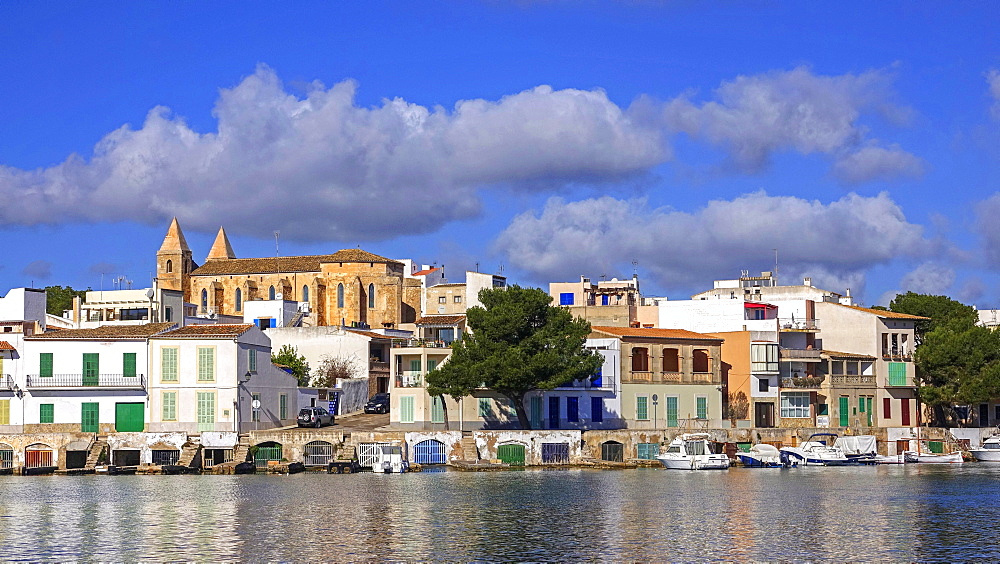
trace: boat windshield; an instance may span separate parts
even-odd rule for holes
[[[672,445],[667,448],[666,453],[671,453],[678,454],[682,451],[679,445]]]
[[[692,455],[702,455],[706,454],[706,443],[703,441],[687,441],[685,446],[685,450],[687,454]]]

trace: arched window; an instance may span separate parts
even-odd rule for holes
[[[344,288],[344,284],[338,284],[337,293],[337,308],[345,308]]]
[[[242,307],[242,293],[241,289],[237,288],[235,295],[235,307],[236,311],[241,311]]]
[[[208,296],[207,289],[203,289],[201,293],[201,307],[203,308],[207,308],[208,300]]]
[[[306,302],[310,301],[309,300],[309,289],[308,285],[304,285],[302,288],[302,296],[301,301]]]
[[[272,284],[270,287],[268,292],[269,300],[275,300],[275,294],[276,296],[275,288]]]
[[[166,263],[166,273],[172,273],[172,260],[167,260]]]
[[[369,284],[368,289],[368,308],[372,309],[375,308],[375,289],[374,284]]]

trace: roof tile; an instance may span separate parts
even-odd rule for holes
[[[264,274],[277,272],[319,272],[323,263],[343,262],[356,263],[365,263],[402,264],[397,261],[376,255],[360,249],[344,249],[333,254],[323,255],[276,257],[272,258],[216,259],[207,260],[205,264],[192,271],[193,276],[209,275]]]
[[[176,326],[176,323],[152,323],[140,325],[105,325],[88,329],[64,329],[38,334],[24,338],[28,340],[58,340],[81,339],[91,340],[98,339],[145,339],[164,332]]]
[[[168,339],[177,338],[230,338],[237,337],[243,334],[254,326],[253,324],[224,324],[210,325],[206,324],[204,325],[189,325],[157,336],[156,338]]]
[[[724,339],[706,334],[698,333],[682,329],[639,328],[600,326],[593,326],[592,329],[595,332],[605,333],[622,337],[655,338],[682,339],[724,341]]]

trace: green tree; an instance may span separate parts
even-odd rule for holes
[[[73,309],[73,297],[84,297],[87,290],[76,290],[68,286],[48,286],[45,288],[46,296],[46,313],[53,315],[62,316],[64,311]]]
[[[889,310],[894,312],[920,316],[930,318],[927,320],[917,321],[915,325],[916,340],[917,344],[921,343],[925,335],[929,333],[939,326],[948,324],[955,320],[959,321],[967,327],[975,325],[978,320],[978,313],[974,307],[965,305],[946,296],[922,294],[908,292],[904,294],[897,294],[890,304]]]
[[[298,385],[304,387],[309,385],[310,368],[304,356],[298,354],[297,348],[286,344],[281,347],[277,354],[272,354],[271,359],[273,363],[289,367],[298,381]]]
[[[452,345],[452,352],[448,361],[427,375],[428,393],[433,396],[449,395],[457,400],[482,388],[490,389],[509,399],[514,406],[521,429],[531,429],[524,405],[524,394],[536,390],[550,390],[577,380],[592,377],[600,368],[603,361],[600,355],[583,347],[591,330],[590,324],[581,319],[574,319],[568,310],[550,305],[551,297],[540,289],[515,287],[480,290],[479,299],[484,307],[472,307],[467,310],[467,319],[471,332]]]

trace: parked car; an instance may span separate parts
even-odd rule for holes
[[[334,422],[334,415],[330,413],[325,409],[321,407],[307,407],[301,409],[298,415],[297,422],[299,427],[314,427],[318,428],[324,425],[332,425]]]
[[[390,397],[389,393],[377,393],[370,398],[364,408],[364,413],[389,413],[389,404]]]

